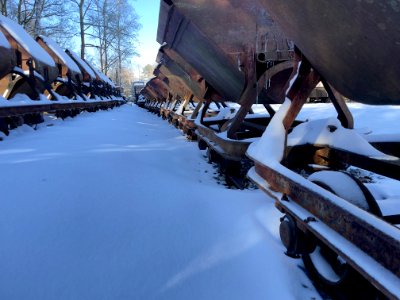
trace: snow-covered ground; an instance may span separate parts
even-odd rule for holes
[[[206,163],[195,143],[186,141],[180,132],[161,119],[135,106],[124,105],[111,111],[82,114],[76,118],[63,121],[48,119],[35,131],[28,127],[21,127],[14,131],[0,143],[1,190],[0,217],[0,299],[319,299],[318,294],[303,271],[301,261],[286,257],[278,233],[279,213],[274,207],[273,201],[259,190],[230,190],[217,183],[213,167]]]

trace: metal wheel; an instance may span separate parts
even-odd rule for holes
[[[202,139],[199,139],[198,142],[198,148],[201,150],[206,150],[208,146],[206,142]]]
[[[214,151],[211,147],[207,147],[207,161],[210,163],[218,163],[218,156],[215,150]]]
[[[305,266],[310,275],[325,285],[330,286],[335,286],[342,285],[346,284],[351,281],[352,274],[354,273],[350,266],[338,255],[328,247],[321,242],[317,240],[317,244],[313,252],[308,254],[303,254],[302,257]]]
[[[359,281],[360,277],[346,261],[321,241],[316,238],[315,243],[316,245],[314,251],[302,255],[303,262],[307,270],[312,277],[327,287],[344,288],[352,285],[354,282]],[[309,177],[309,180],[340,197],[367,211],[378,214],[377,205],[369,191],[355,178],[343,172],[327,171],[321,171],[313,174]]]

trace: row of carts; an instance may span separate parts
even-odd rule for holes
[[[35,40],[18,24],[4,16],[0,15],[0,131],[6,134],[12,129],[23,124],[37,124],[43,120],[43,113],[53,113],[62,118],[79,114],[82,110],[95,111],[99,109],[105,109],[120,105],[125,102],[118,87],[105,75],[83,59],[70,50],[64,50],[50,38],[43,36],[37,36]]]
[[[244,188],[248,178],[273,199],[282,216],[279,231],[288,256],[302,259],[309,275],[321,289],[334,298],[400,299],[400,197],[372,187],[357,174],[365,172],[390,180],[396,186],[400,177],[400,140],[396,136],[382,135],[370,140],[354,128],[353,116],[348,108],[348,100],[371,105],[400,105],[400,5],[394,1],[345,1],[309,0],[305,1],[251,0],[161,0],[157,39],[161,45],[157,58],[159,64],[154,72],[155,77],[146,84],[141,93],[147,109],[161,116],[183,130],[189,139],[197,140],[200,150],[207,150],[208,161],[216,163],[229,184]],[[298,116],[307,101],[326,102],[328,97],[337,114],[337,118],[313,121],[298,120]]]

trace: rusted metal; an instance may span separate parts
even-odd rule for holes
[[[202,139],[206,139],[209,146],[213,148],[217,153],[226,159],[237,161],[242,160],[245,156],[245,154],[250,143],[249,141],[232,140],[228,140],[220,137],[216,132],[203,125],[198,125],[196,129],[200,135]]]
[[[272,19],[267,12],[257,1],[249,0],[172,0],[173,6],[198,28],[216,45],[231,59],[234,64],[237,64],[237,54],[248,52],[248,47],[252,47],[256,53],[262,53],[263,58],[262,61],[276,61],[281,59],[286,60],[290,46],[288,41],[278,26]]]
[[[192,70],[192,73],[189,73],[176,62],[169,57],[166,53],[159,53],[158,58],[161,64],[159,68],[161,72],[165,74],[168,77],[174,77],[181,81],[187,90],[190,90],[197,98],[201,98],[204,94],[205,90],[205,86],[204,81],[199,81],[200,75],[196,73]]]
[[[162,101],[166,99],[168,95],[168,91],[165,86],[161,81],[161,80],[157,78],[154,78],[147,82],[146,87],[148,87],[149,92],[152,93],[153,93],[153,95],[157,100]]]
[[[392,178],[400,181],[400,159],[376,159],[364,156],[359,154],[346,151],[339,149],[325,147],[318,150],[316,154],[328,162],[333,161],[339,161],[345,164],[349,164],[368,170],[372,172]]]
[[[361,217],[357,216],[341,206],[336,204],[335,200],[331,200],[327,195],[316,190],[312,190],[302,185],[298,182],[268,166],[255,161],[255,171],[262,177],[268,179],[268,183],[272,190],[278,191],[284,194],[315,216],[322,222],[334,230],[370,256],[384,267],[400,277],[400,241],[380,230]],[[387,228],[392,226],[380,220],[381,226]],[[371,277],[367,274],[362,275]],[[376,217],[371,215],[372,219]],[[358,269],[360,269],[356,266],[352,266]]]
[[[16,58],[14,53],[11,47],[7,47],[0,45],[0,80],[6,75],[10,73],[12,69],[16,64]],[[4,40],[6,40],[5,36],[4,35]],[[1,92],[4,89],[0,89]],[[1,32],[0,30],[0,34],[2,34]],[[2,38],[1,35],[0,38]]]
[[[95,101],[85,102],[79,102],[59,103],[55,102],[51,104],[40,104],[19,106],[7,107],[0,107],[0,117],[25,116],[23,115],[49,112],[53,112],[65,110],[71,110],[75,109],[82,110],[94,108],[104,108],[113,107],[116,105],[120,105],[125,102],[123,101],[108,100],[110,101],[101,101],[93,102]]]
[[[176,95],[180,95],[180,97],[182,97],[190,91],[190,90],[186,85],[179,77],[180,76],[176,76],[170,72],[168,68],[163,65],[159,64],[154,71],[154,75],[165,84],[169,91]]]
[[[295,218],[298,228],[304,232],[311,233],[329,247],[356,270],[366,278],[373,285],[378,289],[382,291],[389,299],[398,299],[398,294],[392,290],[393,287],[388,287],[383,284],[380,280],[376,278],[376,274],[370,273],[365,270],[365,266],[358,263],[354,257],[343,251],[340,246],[335,244],[335,242],[325,236],[318,231],[314,229],[313,223],[320,222],[308,212],[305,213],[308,215],[307,219],[303,219],[298,213],[297,203],[290,201],[285,201],[278,201],[276,204],[277,208],[282,212],[291,216]],[[310,222],[305,222],[312,219],[311,226]]]
[[[338,113],[338,119],[341,123],[344,128],[353,129],[354,127],[354,122],[353,117],[349,109],[346,104],[344,99],[342,95],[339,93],[323,79],[322,78],[322,82],[327,93],[328,93],[329,97],[335,108]]]
[[[346,97],[363,103],[376,104],[400,104],[400,87],[398,83],[400,79],[400,30],[400,8],[398,2],[388,1],[363,1],[351,2],[344,0],[335,1],[321,0],[308,0],[299,2],[295,0],[284,1],[276,0],[260,0],[260,2],[280,25],[285,33],[290,37],[318,71],[333,87]]]
[[[169,48],[167,44],[163,44],[159,49],[156,60],[158,63],[162,63],[164,56],[164,55],[175,62],[177,64],[189,75],[191,79],[200,83],[204,78],[193,68],[191,64],[190,64],[175,51],[173,49]]]
[[[204,77],[207,81],[223,98],[235,101],[239,99],[243,86],[243,75],[218,47],[207,37],[191,22],[182,15],[174,6],[169,4],[162,0],[160,10],[160,15],[157,41],[161,44],[165,42],[172,49],[188,62],[196,71]]]
[[[292,71],[294,61],[291,60],[277,63],[267,67],[263,72],[257,75],[255,61],[253,55],[255,54],[250,51],[244,64],[246,79],[246,85],[239,101],[241,107],[233,119],[226,123],[226,128],[228,128],[227,135],[229,139],[237,139],[237,132],[258,96],[260,98],[260,94],[263,90],[266,93],[262,96],[267,97],[268,101],[257,101],[260,103],[282,103],[284,99],[284,95],[281,91],[286,84]],[[264,84],[266,80],[269,81],[269,87],[265,89]]]
[[[299,112],[305,103],[311,91],[313,90],[320,80],[319,74],[312,68],[307,59],[303,57],[299,54],[296,54],[296,62],[293,70],[294,81],[286,94],[286,97],[291,100],[291,104],[287,114],[283,120],[283,125],[287,132],[290,129],[294,122]]]
[[[58,71],[55,65],[48,65],[42,61],[40,61],[36,58],[32,57],[32,55],[26,47],[25,45],[20,44],[14,36],[4,27],[0,25],[0,31],[2,31],[5,36],[13,49],[21,54],[21,63],[20,67],[24,70],[29,70],[27,63],[27,61],[32,60],[34,61],[34,69],[40,74],[45,77],[44,74],[48,74],[48,81],[54,81],[58,74]]]
[[[55,62],[58,67],[59,65],[59,76],[66,79],[70,76],[71,80],[76,83],[78,83],[77,80],[78,76],[82,81],[82,75],[81,73],[69,68],[64,62],[60,56],[55,52],[47,45],[45,40],[40,36],[39,35],[36,39],[36,40],[42,48],[44,48],[48,54],[52,57]]]
[[[390,234],[394,228],[389,224],[379,220],[379,227],[372,225],[378,220],[372,215],[366,217],[362,213],[358,214],[345,205],[346,201],[335,196],[324,193],[322,189],[308,182],[298,174],[283,166],[264,164],[260,163],[256,158],[252,158],[255,164],[255,172],[267,181],[270,190],[282,193],[286,200],[293,201],[361,250],[396,276],[400,278],[400,240]],[[388,175],[396,179],[400,178],[398,174],[399,160],[381,160],[369,158],[358,154],[337,149],[314,145],[286,148],[285,158],[281,163],[290,168],[300,164],[297,157],[301,157],[301,165],[305,166],[312,162],[336,168],[344,167],[349,164],[381,174]],[[286,97],[291,100],[291,104],[282,121],[287,133],[308,96],[320,79],[320,75],[311,65],[305,57],[298,53],[296,57],[296,63],[293,72],[293,78]],[[345,260],[388,296],[392,296],[389,288],[382,283],[374,279],[374,275],[367,272],[351,258]],[[341,98],[333,98],[343,122],[350,127],[353,119],[348,118],[346,109],[343,109],[344,103]],[[277,199],[277,206],[282,211],[288,213],[297,218],[296,214],[285,209],[284,201]],[[307,230],[309,226],[305,220],[298,220],[299,227]],[[324,242],[326,237],[317,235]],[[338,250],[337,245],[331,248]],[[298,153],[296,149],[303,149]]]
[[[172,49],[187,62],[192,65],[221,96],[227,101],[239,102],[245,83],[244,75],[236,68],[242,68],[246,53],[251,47],[257,53],[256,57],[264,57],[260,60],[264,63],[275,61],[283,61],[291,58],[291,44],[283,35],[281,31],[262,7],[252,1],[225,1],[176,0],[172,1],[161,1],[160,15],[157,40],[161,43],[166,42],[168,48]]]
[[[71,58],[78,66],[82,74],[82,81],[84,82],[91,83],[93,80],[94,79],[92,75],[88,73],[85,67],[84,65],[83,67],[83,62],[74,57],[74,56],[70,50],[66,49],[66,52]]]
[[[27,95],[32,99],[37,99],[39,94],[44,92],[47,89],[50,93],[48,82],[52,82],[57,78],[58,72],[56,65],[50,65],[29,53],[29,47],[19,41],[18,37],[9,32],[6,25],[0,22],[0,32],[2,32],[10,45],[12,49],[12,55],[8,55],[8,61],[5,63],[6,69],[13,68],[7,73],[11,74],[7,78],[3,78],[1,85],[2,85],[3,90],[5,86],[7,88],[1,92],[7,91],[7,93],[3,96],[10,99],[18,93],[23,93]],[[12,78],[11,73],[20,75],[20,78],[16,79]],[[35,75],[36,71],[40,76]],[[31,42],[35,43],[33,38]],[[39,48],[41,47],[37,44],[36,44]],[[15,26],[19,26],[17,23]],[[35,47],[34,44],[31,46]]]

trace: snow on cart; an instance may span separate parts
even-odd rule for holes
[[[88,103],[86,98],[80,91],[80,81],[82,73],[78,67],[54,41],[43,36],[37,37],[36,41],[19,25],[6,17],[0,15],[0,52],[1,56],[0,79],[0,129],[7,136],[10,130],[24,124],[33,125],[43,122],[43,112],[52,113],[63,117],[76,115],[85,110],[94,111],[101,108],[106,109],[124,103],[123,99],[114,97],[100,103],[96,101]]]
[[[285,95],[286,100],[271,121],[261,139],[250,146],[247,153],[256,166],[247,173],[264,191],[276,199],[276,206],[284,215],[281,220],[280,235],[289,256],[302,258],[309,273],[315,280],[336,297],[365,298],[378,298],[383,295],[397,300],[400,296],[400,198],[398,191],[400,160],[398,156],[399,141],[375,137],[372,145],[364,135],[354,129],[353,118],[342,95],[357,102],[373,105],[400,104],[400,30],[399,6],[388,2],[308,1],[303,2],[293,1],[262,0],[262,4],[280,25],[285,33],[293,39],[297,47],[294,70]],[[293,128],[293,123],[310,93],[321,80],[337,112],[337,118],[305,122]]]
[[[243,173],[241,172],[242,160],[246,160],[245,151],[250,142],[245,140],[244,132],[262,133],[258,129],[260,125],[265,127],[274,111],[269,107],[269,103],[280,103],[284,100],[281,91],[291,72],[293,65],[293,44],[282,33],[278,27],[258,5],[244,1],[225,4],[219,1],[200,1],[192,0],[178,1],[161,1],[158,35],[158,43],[165,43],[164,49],[173,60],[178,56],[205,78],[206,88],[203,92],[205,107],[213,101],[226,102],[237,102],[241,105],[237,113],[231,114],[231,119],[214,119],[208,123],[202,115],[196,125],[200,148],[208,147],[209,155],[232,184],[242,187]],[[245,119],[255,101],[267,105],[269,113],[263,117]],[[226,139],[216,135],[226,131]],[[208,111],[207,106],[202,112]]]

